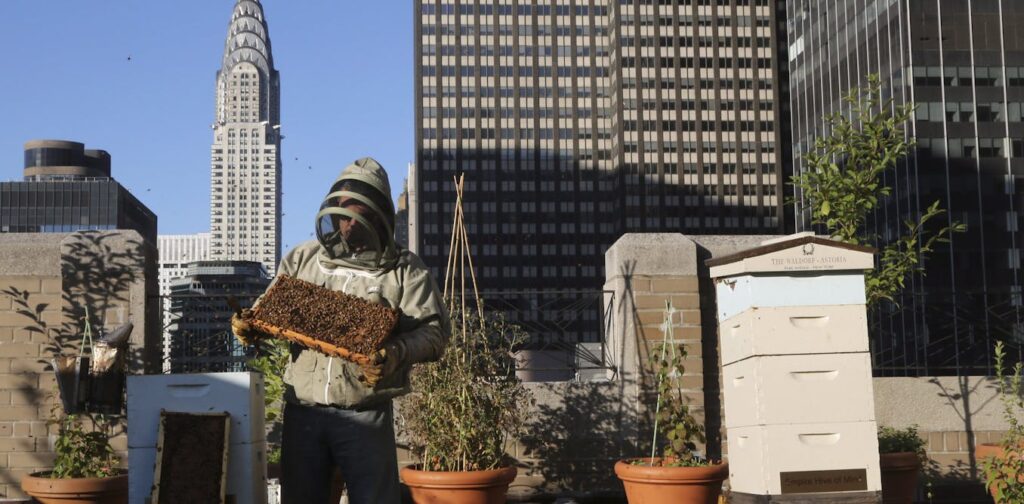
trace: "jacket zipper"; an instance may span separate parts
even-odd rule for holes
[[[329,361],[326,370],[326,381],[324,391],[324,405],[330,405],[329,394],[329,389],[331,381],[331,371],[333,363],[333,357],[329,357]],[[354,276],[350,274],[343,285],[342,292],[348,294],[348,289],[349,283]]]

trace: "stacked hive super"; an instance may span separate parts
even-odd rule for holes
[[[880,484],[870,356],[868,343],[863,270],[873,268],[873,249],[839,243],[808,234],[764,242],[760,247],[708,261],[711,277],[715,278],[731,489],[737,503],[775,502],[780,495],[801,494],[804,502],[876,502]]]

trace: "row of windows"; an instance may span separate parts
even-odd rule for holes
[[[548,16],[552,15],[567,16],[571,15],[584,16],[591,14],[598,16],[606,16],[608,11],[606,6],[583,6],[557,5],[553,6],[547,5],[481,5],[465,4],[457,6],[449,3],[443,3],[439,6],[425,2],[421,8],[421,13],[427,15],[439,14],[444,15],[514,15],[526,16],[535,14],[539,16]]]
[[[1004,76],[1003,67],[973,66],[944,67],[933,66],[913,68],[913,81],[915,85],[924,86],[965,86],[994,87],[1011,86],[1024,86],[1024,67],[1006,67]]]
[[[999,102],[978,103],[976,108],[973,102],[946,102],[944,106],[942,102],[923,102],[918,104],[915,113],[916,119],[920,121],[941,122],[996,122],[1003,121],[1018,122],[1022,121],[1022,111],[1024,104],[1016,102],[1006,104]]]
[[[444,77],[453,77],[457,75],[464,77],[492,77],[496,75],[500,77],[532,77],[534,74],[532,66],[498,66],[466,65],[458,67],[449,65],[442,66],[439,73],[438,67],[431,65],[423,65],[422,70],[423,76],[430,77],[440,75]],[[577,67],[565,66],[560,66],[555,69],[548,67],[538,67],[537,76],[544,77],[588,77],[592,76],[601,77],[608,77],[610,73],[608,67],[599,67],[581,66]]]
[[[530,36],[534,35],[543,36],[576,36],[583,37],[608,35],[608,29],[603,26],[592,27],[587,25],[567,26],[543,24],[534,25],[528,24],[520,24],[515,30],[511,24],[498,24],[497,29],[497,34],[503,36]],[[422,35],[433,36],[439,34],[443,36],[472,36],[479,35],[486,36],[495,34],[495,25],[489,23],[453,25],[448,23],[442,24],[422,24]]]
[[[467,57],[480,56],[494,56],[497,51],[497,56],[509,57],[513,56],[530,57],[534,56],[549,57],[567,57],[609,56],[608,47],[601,45],[596,46],[592,52],[590,45],[580,45],[574,48],[566,45],[550,46],[538,46],[522,44],[516,47],[507,45],[498,46],[496,51],[493,45],[481,45],[478,51],[475,45],[441,45],[439,49],[436,44],[424,44],[421,49],[421,55],[432,56],[439,54],[443,56],[463,56]]]
[[[1008,153],[1015,158],[1024,158],[1024,140],[1013,139],[1009,141],[1003,138],[948,138],[948,144],[941,139],[933,139],[923,138],[917,140],[918,148],[936,158],[945,158],[948,146],[948,158],[1006,158]],[[1010,151],[1006,152],[1008,146]]]

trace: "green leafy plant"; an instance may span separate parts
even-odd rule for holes
[[[904,429],[900,429],[884,426],[879,426],[878,431],[879,453],[893,453],[910,452],[918,454],[920,456],[926,456],[925,447],[927,442],[918,434],[918,428],[915,424]]]
[[[1024,503],[1024,419],[1024,382],[1024,363],[1018,363],[1011,369],[1007,369],[1005,344],[1001,341],[995,346],[996,370],[996,378],[998,382],[998,391],[1004,410],[1004,415],[1009,427],[1000,444],[1004,452],[1004,456],[986,458],[982,465],[987,485],[993,491],[997,503]]]
[[[654,376],[656,381],[657,393],[654,434],[650,459],[633,461],[640,464],[684,467],[707,466],[710,462],[696,454],[696,442],[706,443],[703,426],[690,414],[688,401],[682,388],[681,380],[685,373],[684,361],[687,355],[685,345],[673,343],[673,319],[676,311],[669,302],[666,307],[665,318],[662,328],[664,339],[654,350],[658,356],[653,365]],[[657,450],[659,433],[664,442],[660,459],[654,456]]]
[[[53,468],[48,475],[52,478],[96,478],[113,476],[121,472],[118,468],[118,458],[109,442],[110,436],[102,430],[86,431],[82,424],[82,420],[77,415],[69,415],[53,422],[59,424],[59,431],[54,444],[56,455]]]
[[[530,395],[515,374],[515,363],[512,350],[526,338],[522,330],[497,315],[484,315],[456,310],[452,319],[450,344],[440,360],[420,367],[414,371],[411,381],[414,392],[402,399],[400,409],[414,454],[422,461],[424,470],[437,471],[464,471],[494,469],[508,464],[505,449],[507,441],[522,434],[530,401]]]
[[[250,369],[262,373],[264,380],[264,394],[265,420],[267,431],[273,430],[274,425],[282,421],[283,415],[285,384],[283,378],[285,370],[290,359],[289,344],[284,340],[276,338],[264,338],[259,344],[260,351],[258,356],[250,360],[248,364]],[[268,463],[279,463],[281,452],[280,443],[268,443],[268,452],[267,457]]]
[[[914,143],[906,138],[904,128],[914,109],[913,103],[895,107],[892,99],[882,101],[879,75],[868,76],[868,87],[851,90],[844,98],[852,110],[852,118],[838,112],[825,117],[830,133],[817,139],[813,150],[804,154],[806,171],[791,178],[791,182],[802,194],[810,208],[811,223],[825,228],[832,238],[846,243],[862,245],[878,242],[879,237],[867,231],[865,224],[869,216],[879,208],[879,202],[891,196],[891,188],[883,183],[882,175],[908,154]],[[923,262],[938,244],[948,242],[951,233],[964,231],[965,227],[959,223],[953,223],[934,232],[927,232],[928,223],[946,213],[935,200],[917,219],[904,220],[905,233],[881,249],[878,268],[865,273],[867,302],[870,307],[883,300],[895,303],[896,297],[904,289],[906,278],[912,273],[924,273]]]

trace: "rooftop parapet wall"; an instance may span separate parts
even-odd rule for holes
[[[19,482],[23,474],[47,468],[53,461],[52,447],[56,430],[47,424],[57,403],[56,385],[49,361],[56,349],[77,352],[86,306],[97,333],[130,321],[135,325],[130,341],[130,372],[159,371],[159,308],[157,304],[156,251],[135,231],[91,231],[75,233],[0,234],[0,290],[7,294],[0,294],[0,497],[21,497]],[[126,439],[120,434],[111,441],[125,463]]]

